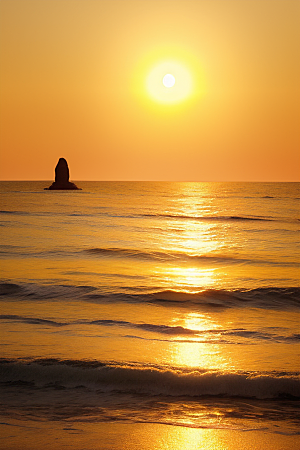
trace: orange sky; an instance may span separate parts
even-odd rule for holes
[[[52,180],[59,156],[68,159],[72,180],[157,180],[204,181],[300,181],[300,84],[300,2],[295,0],[9,0],[1,0],[1,160],[0,177],[4,180]],[[176,73],[176,86],[167,89],[152,77],[157,73],[160,78],[165,72]],[[175,87],[183,97],[175,101]],[[170,101],[162,101],[159,95],[167,95]]]

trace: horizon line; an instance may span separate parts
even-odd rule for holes
[[[131,180],[125,179],[91,180],[77,180],[72,179],[73,182],[117,182],[135,182],[139,183],[146,182],[151,182],[156,183],[154,182],[187,183],[221,183],[300,183],[300,179],[298,180],[153,180],[149,179],[145,180],[134,180],[136,179]],[[40,182],[51,183],[54,179],[0,179],[0,182]]]

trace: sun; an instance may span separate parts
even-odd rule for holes
[[[181,102],[188,98],[191,94],[193,89],[193,82],[191,73],[186,66],[182,62],[174,60],[167,60],[156,63],[150,70],[146,78],[146,89],[151,99],[159,103],[172,104]]]
[[[198,56],[193,54],[186,48],[175,46],[153,48],[149,53],[145,53],[137,62],[135,67],[133,67],[131,82],[131,90],[135,98],[145,106],[153,111],[165,113],[167,108],[168,112],[182,110],[183,107],[192,105],[205,95],[206,89],[205,76],[202,65]]]
[[[170,88],[174,86],[175,85],[175,81],[176,81],[174,76],[171,74],[166,74],[163,78],[162,82],[165,87]]]

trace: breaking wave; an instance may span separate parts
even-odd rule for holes
[[[100,392],[112,392],[117,391],[121,393],[132,394],[197,397],[207,396],[252,398],[263,399],[278,399],[282,398],[291,399],[300,398],[300,382],[298,374],[266,373],[261,374],[237,372],[230,373],[200,369],[178,369],[155,366],[142,366],[134,363],[125,365],[92,361],[46,359],[30,361],[5,360],[0,364],[1,376],[1,382],[8,384],[27,384],[33,387],[74,388],[81,386]]]

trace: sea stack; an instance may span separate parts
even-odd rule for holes
[[[55,168],[55,180],[49,188],[45,188],[45,190],[81,190],[75,184],[69,181],[69,170],[67,162],[65,158],[60,158]]]

